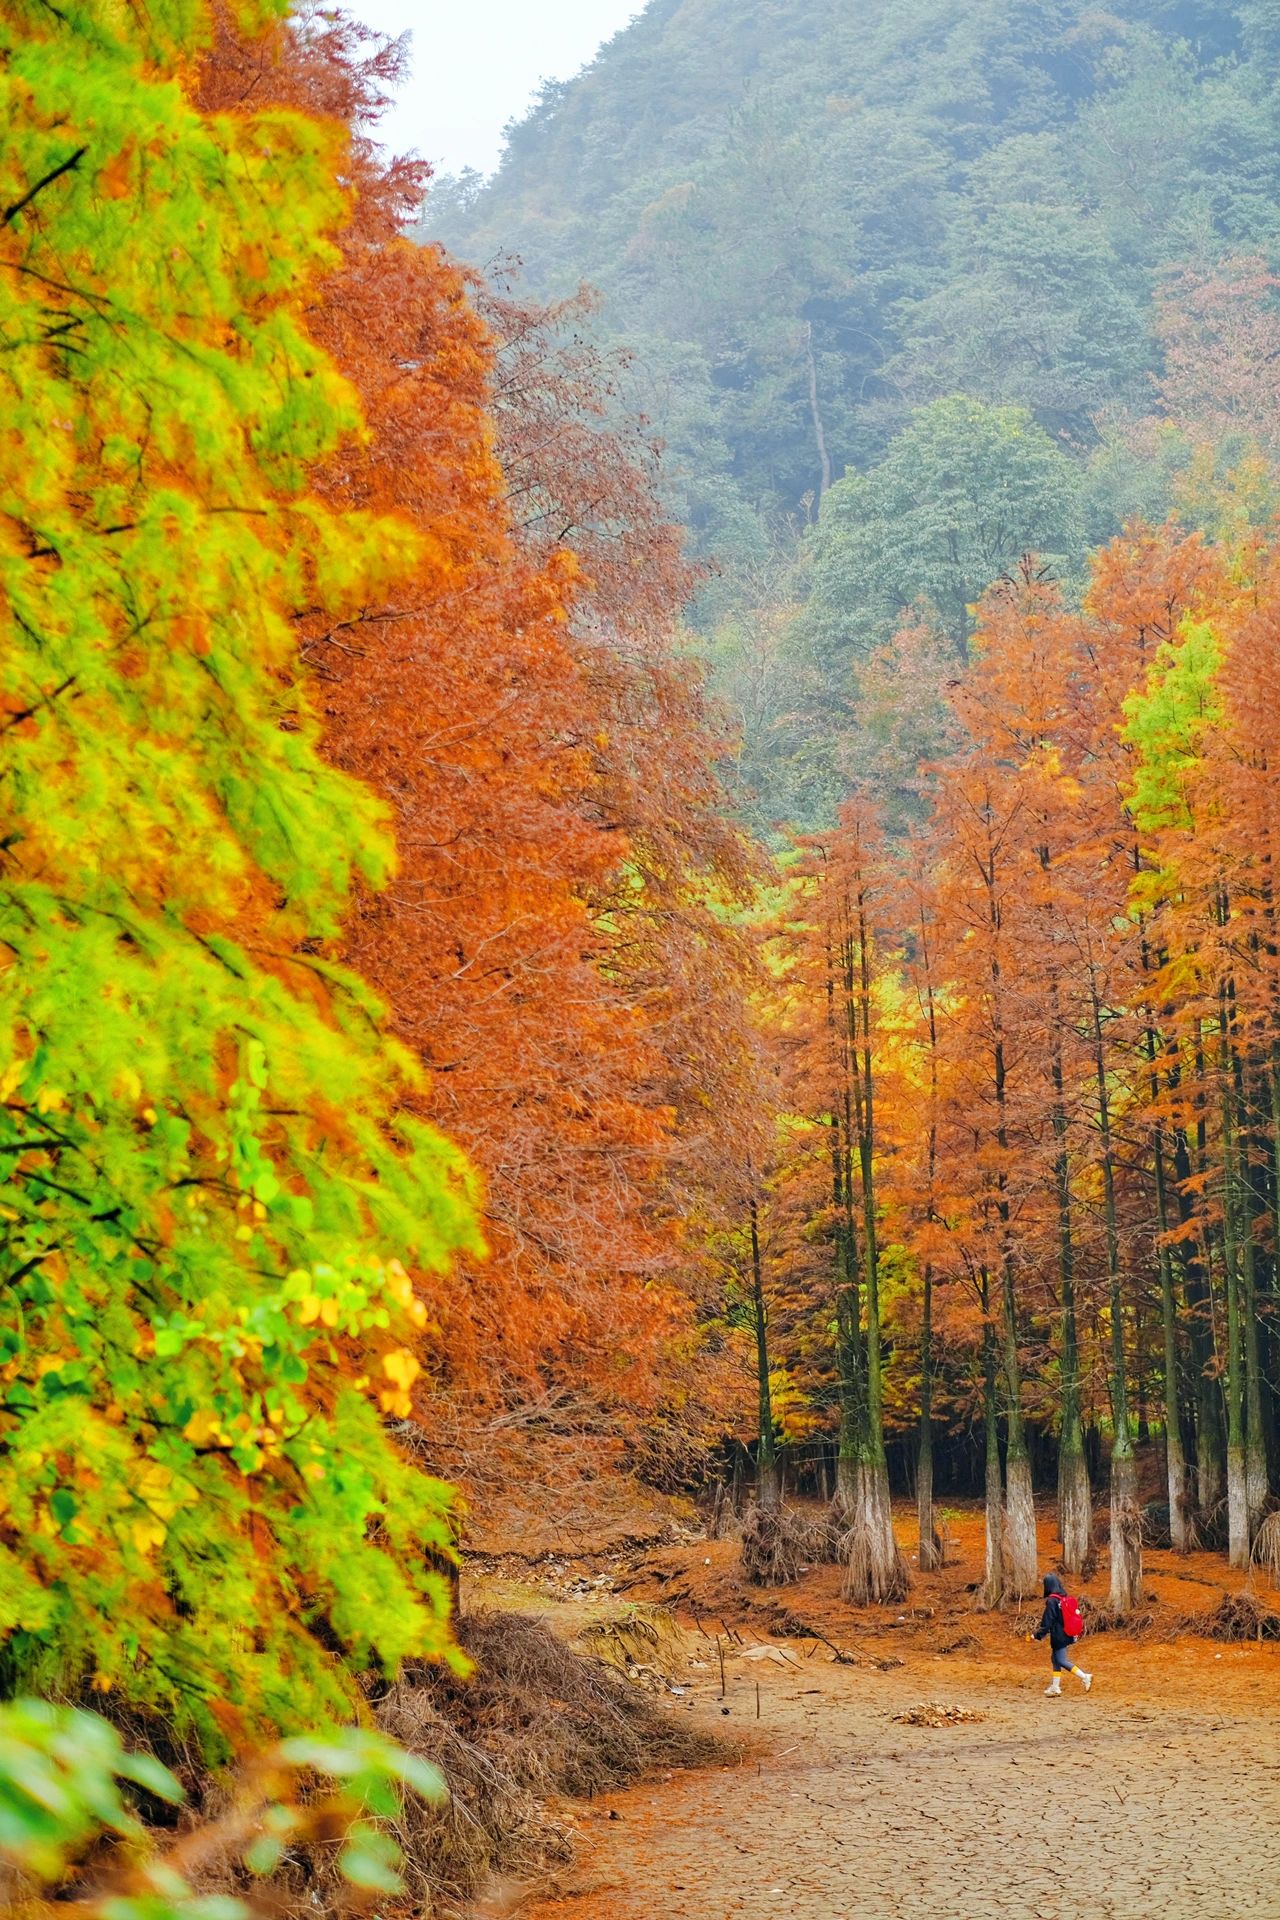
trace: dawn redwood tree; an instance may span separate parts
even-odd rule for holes
[[[1026,1196],[1019,1238],[1030,1241],[1039,1214],[1042,1239],[1056,1267],[1058,1335],[1058,1515],[1064,1567],[1080,1573],[1092,1554],[1092,1504],[1082,1422],[1080,1337],[1077,1308],[1082,1210],[1077,1190],[1081,1157],[1079,971],[1074,935],[1098,894],[1099,871],[1106,871],[1078,772],[1090,746],[1074,723],[1071,676],[1082,646],[1079,624],[1066,615],[1054,585],[1026,569],[1020,581],[987,597],[980,622],[981,650],[965,692],[963,709],[982,729],[993,762],[1017,767],[1022,816],[1004,851],[1020,870],[1021,909],[1008,925],[1019,980],[1028,989],[1022,1043],[1028,1069],[1022,1125],[1024,1155],[1038,1188]]]
[[[700,582],[660,499],[660,446],[643,418],[629,411],[627,357],[600,352],[586,337],[594,302],[589,292],[547,306],[520,296],[516,283],[479,289],[476,300],[493,333],[496,351],[493,407],[509,508],[520,549],[545,567],[569,550],[578,570],[566,638],[586,685],[587,701],[576,737],[590,761],[589,819],[625,842],[625,854],[591,898],[596,920],[611,931],[605,970],[629,1001],[643,1005],[659,1065],[656,1092],[676,1116],[660,1188],[667,1208],[738,1215],[742,1167],[768,1152],[772,1112],[746,1007],[756,984],[755,949],[739,924],[760,873],[758,859],[731,818],[719,770],[734,748],[722,716],[706,700],[702,671],[680,638],[679,618]]]
[[[884,1424],[884,1319],[882,1294],[879,1104],[886,1064],[886,1037],[879,993],[879,932],[888,875],[879,824],[868,802],[855,798],[845,805],[834,833],[804,842],[792,936],[789,988],[797,1003],[798,1024],[807,1044],[798,1057],[806,1071],[794,1088],[811,1130],[829,1143],[829,1198],[815,1194],[815,1204],[829,1205],[834,1259],[833,1316],[841,1394],[836,1503],[837,1523],[846,1537],[847,1591],[860,1602],[899,1599],[906,1589],[906,1569],[893,1535]]]
[[[1170,1023],[1182,1028],[1182,1053],[1195,1063],[1204,1162],[1194,1188],[1208,1247],[1221,1261],[1225,1307],[1226,1484],[1230,1557],[1243,1566],[1269,1495],[1267,1352],[1260,1277],[1272,1256],[1270,1171],[1274,1163],[1272,1072],[1275,1043],[1271,902],[1274,719],[1262,690],[1273,662],[1277,574],[1273,554],[1261,548],[1157,654],[1139,695],[1129,705],[1129,735],[1136,752],[1134,813],[1150,860],[1143,887],[1162,935],[1163,963],[1152,987]]]
[[[1020,1599],[1038,1591],[1034,1496],[1025,1422],[1020,1344],[1017,1218],[1026,1199],[1018,1133],[1027,1075],[1026,1041],[1032,988],[1019,968],[1019,915],[1028,911],[1022,848],[1029,819],[1026,791],[1018,770],[1001,766],[988,756],[979,734],[972,745],[938,770],[929,842],[939,877],[939,916],[950,992],[946,1044],[956,1067],[954,1086],[973,1138],[972,1168],[984,1243],[976,1264],[983,1296],[984,1323],[998,1343],[1006,1425],[1004,1578],[1009,1592]]]
[[[1241,1147],[1248,1234],[1244,1252],[1247,1392],[1246,1407],[1246,1490],[1251,1536],[1263,1517],[1274,1482],[1268,1467],[1277,1461],[1273,1384],[1265,1380],[1268,1336],[1274,1345],[1274,1301],[1264,1302],[1268,1279],[1274,1296],[1280,1210],[1280,927],[1276,886],[1280,860],[1280,730],[1276,723],[1275,692],[1280,654],[1280,566],[1273,551],[1261,558],[1257,599],[1238,602],[1224,622],[1219,684],[1223,721],[1211,738],[1202,778],[1222,798],[1226,849],[1239,875],[1234,887],[1239,919],[1233,943],[1234,1021],[1240,1085],[1246,1102],[1247,1138]]]
[[[918,1567],[924,1573],[942,1566],[942,1545],[934,1514],[934,1302],[938,1244],[945,1206],[941,1188],[939,1131],[944,1097],[940,1018],[944,984],[939,976],[938,910],[926,846],[918,834],[908,839],[897,877],[893,900],[904,941],[903,972],[916,1006],[915,1047],[919,1064],[899,1077],[898,1086],[903,1095],[916,1088],[916,1097],[899,1099],[898,1127],[909,1136],[900,1142],[892,1170],[895,1205],[917,1258],[920,1290],[920,1381],[917,1474]]]
[[[994,689],[989,708],[997,718],[996,752],[1020,760],[1032,832],[1028,884],[1039,911],[1021,921],[1024,976],[1046,986],[1045,1013],[1035,1045],[1043,1057],[1042,1076],[1050,1081],[1061,1310],[1060,1375],[1060,1515],[1065,1561],[1074,1571],[1085,1563],[1090,1549],[1090,1501],[1080,1425],[1079,1343],[1075,1309],[1077,1233],[1071,1162],[1100,1182],[1108,1341],[1106,1372],[1112,1414],[1110,1559],[1112,1604],[1122,1611],[1133,1606],[1141,1592],[1141,1536],[1126,1347],[1129,1275],[1123,1266],[1116,1113],[1133,1105],[1134,1028],[1130,1016],[1139,995],[1136,930],[1126,908],[1133,867],[1127,860],[1127,822],[1108,744],[1122,718],[1119,709],[1087,699],[1099,686],[1087,673],[1093,635],[1063,607],[1053,586],[1029,578],[1019,591],[991,596],[978,672]]]
[[[1198,1148],[1195,1109],[1199,1024],[1181,1017],[1187,976],[1171,1000],[1160,991],[1168,904],[1145,876],[1151,850],[1144,840],[1143,781],[1126,709],[1139,700],[1160,650],[1175,638],[1183,623],[1221,601],[1226,585],[1224,558],[1199,535],[1137,529],[1113,543],[1095,558],[1086,609],[1097,631],[1081,679],[1082,697],[1093,710],[1087,726],[1097,745],[1096,779],[1113,781],[1125,812],[1140,974],[1141,1052],[1145,1064],[1146,1096],[1135,1116],[1149,1136],[1160,1286],[1164,1377],[1164,1419],[1171,1534],[1176,1549],[1192,1545],[1193,1510],[1190,1477],[1181,1442],[1180,1375],[1189,1372],[1192,1384],[1199,1508],[1206,1519],[1213,1514],[1225,1485],[1220,1386],[1211,1365],[1215,1343],[1202,1233],[1191,1191]]]
[[[1253,1230],[1243,1211],[1239,1159],[1242,1118],[1234,1069],[1230,981],[1231,876],[1223,865],[1215,796],[1200,791],[1197,781],[1205,738],[1216,717],[1217,641],[1210,623],[1188,624],[1159,651],[1144,685],[1129,703],[1129,734],[1136,751],[1134,810],[1149,865],[1144,888],[1161,944],[1163,962],[1151,986],[1167,1010],[1166,1023],[1178,1025],[1200,1115],[1202,1168],[1196,1181],[1209,1254],[1221,1260],[1225,1313],[1226,1468],[1230,1556],[1238,1564],[1247,1559],[1249,1524],[1246,1482],[1242,1234]]]
[[[564,315],[521,312],[400,232],[423,179],[356,142],[356,208],[312,324],[361,396],[372,435],[317,471],[316,486],[346,510],[389,509],[421,532],[425,558],[410,588],[363,605],[348,623],[307,622],[303,648],[326,684],[329,753],[382,793],[398,829],[400,871],[385,896],[366,895],[349,927],[350,951],[390,1001],[399,1031],[431,1076],[419,1104],[464,1143],[485,1176],[486,1271],[427,1298],[441,1335],[427,1445],[458,1410],[499,1409],[510,1398],[622,1409],[650,1406],[665,1389],[658,1367],[685,1338],[699,1259],[680,1245],[683,1216],[735,1204],[741,1142],[759,1107],[744,1008],[752,961],[730,910],[750,885],[740,837],[721,815],[714,730],[672,631],[690,579],[654,499],[651,449],[603,419],[597,370],[557,344]],[[389,53],[341,18],[323,15],[261,42],[223,41],[204,84],[220,103],[275,93],[364,124],[375,117]]]

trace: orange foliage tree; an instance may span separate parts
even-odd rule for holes
[[[1280,660],[1280,565],[1264,540],[1230,554],[1197,535],[1135,529],[1098,556],[1079,611],[1029,563],[983,600],[971,662],[949,690],[948,754],[920,774],[929,820],[897,843],[876,847],[859,801],[832,832],[805,842],[788,919],[788,958],[773,1020],[795,1127],[789,1176],[795,1273],[824,1248],[830,1276],[825,1357],[819,1361],[842,1385],[845,1425],[865,1416],[872,1336],[893,1359],[895,1413],[907,1388],[919,1408],[920,1559],[932,1559],[932,1403],[941,1360],[954,1404],[981,1382],[988,1513],[987,1603],[1038,1587],[1033,1466],[1053,1447],[1064,1567],[1082,1572],[1094,1556],[1087,1428],[1109,1440],[1111,1604],[1122,1612],[1140,1599],[1142,1576],[1137,1447],[1158,1396],[1173,1543],[1183,1549],[1223,1528],[1232,1559],[1246,1562],[1275,1479],[1276,1346],[1272,1302],[1280,1212],[1280,929],[1276,924],[1277,794],[1274,683]],[[867,1283],[876,1267],[895,1276],[887,1313]]]
[[[401,234],[423,188],[422,170],[353,143],[355,206],[312,330],[358,391],[370,432],[317,472],[315,486],[334,505],[394,513],[416,528],[427,556],[411,588],[337,626],[307,621],[303,649],[324,686],[330,755],[382,794],[395,826],[401,864],[389,890],[365,897],[349,929],[350,956],[390,1004],[400,1034],[430,1071],[424,1109],[467,1149],[484,1176],[488,1261],[445,1286],[421,1276],[439,1343],[416,1406],[430,1448],[474,1480],[484,1452],[465,1439],[486,1421],[492,1445],[517,1403],[571,1429],[631,1407],[680,1406],[697,1428],[702,1400],[656,1363],[689,1353],[697,1260],[680,1227],[687,1212],[716,1213],[742,1185],[741,1127],[752,1069],[743,1006],[751,966],[732,918],[750,880],[739,837],[725,821],[714,767],[720,745],[674,631],[689,584],[676,537],[656,507],[652,451],[642,433],[609,425],[607,371],[565,336],[571,313],[520,309],[509,294],[484,297],[460,268]],[[367,126],[395,69],[395,50],[328,14],[251,45],[225,36],[206,77],[207,97],[223,105],[271,94]]]

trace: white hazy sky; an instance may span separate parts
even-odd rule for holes
[[[522,114],[543,79],[567,80],[592,59],[599,46],[642,10],[644,0],[347,0],[348,11],[368,25],[388,34],[412,33],[412,70],[394,110],[382,121],[380,136],[395,152],[415,151],[445,172],[472,166],[487,174],[499,160],[503,125]]]

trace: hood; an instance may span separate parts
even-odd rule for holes
[[[1065,1595],[1066,1590],[1060,1578],[1055,1574],[1044,1575],[1043,1586],[1043,1594],[1046,1598],[1052,1595]]]

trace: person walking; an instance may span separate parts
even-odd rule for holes
[[[1044,1610],[1040,1623],[1031,1638],[1037,1641],[1047,1637],[1050,1645],[1053,1674],[1045,1692],[1048,1697],[1060,1697],[1062,1672],[1074,1673],[1087,1693],[1091,1689],[1093,1675],[1071,1659],[1071,1651],[1084,1629],[1077,1600],[1069,1595],[1057,1575],[1048,1573],[1043,1580]]]

